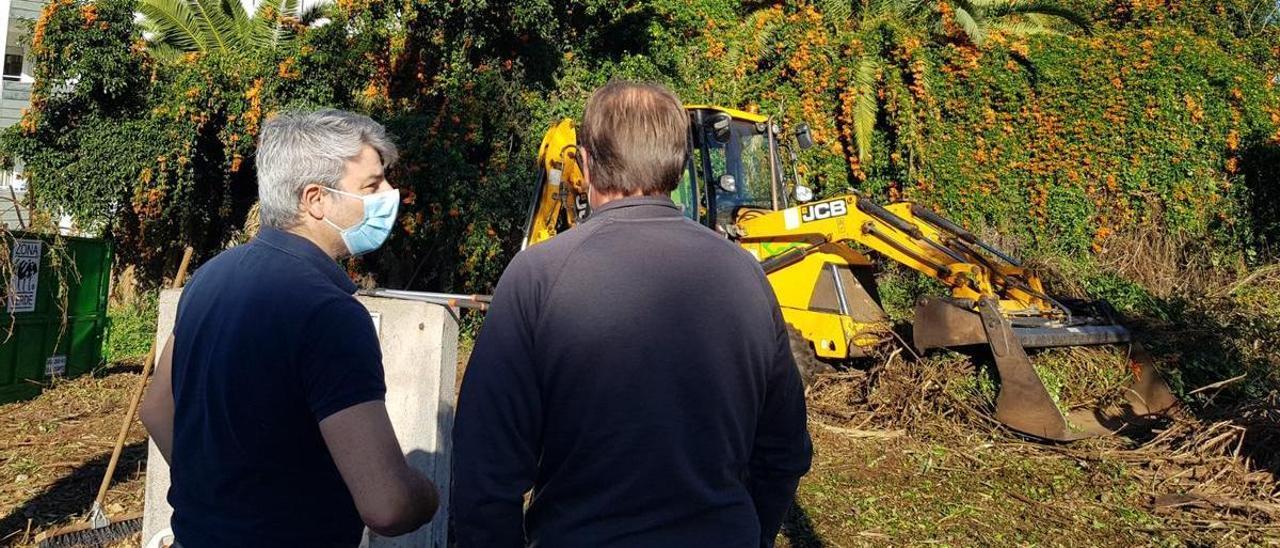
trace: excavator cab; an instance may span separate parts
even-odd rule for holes
[[[723,234],[731,233],[739,214],[750,211],[771,212],[787,206],[789,202],[780,151],[784,147],[779,126],[764,115],[709,105],[687,105],[690,121],[689,150],[685,173],[671,197],[685,216]],[[546,132],[539,149],[539,170],[525,225],[522,248],[545,239],[586,219],[590,214],[585,185],[577,161],[576,133],[573,121],[566,118]]]
[[[777,297],[801,374],[808,381],[831,364],[877,354],[901,342],[877,295],[872,257],[897,262],[949,287],[950,295],[921,299],[912,324],[912,347],[921,352],[937,348],[986,347],[991,351],[1000,380],[995,418],[1015,430],[1039,438],[1064,441],[1111,433],[1173,409],[1176,399],[1128,330],[1115,322],[1106,303],[1072,302],[1052,297],[1035,274],[1010,255],[922,205],[906,202],[881,205],[858,193],[815,200],[796,175],[796,149],[811,143],[806,127],[798,126],[787,143],[775,121],[758,114],[706,105],[690,105],[688,167],[672,197],[688,217],[729,238],[757,259]],[[1032,365],[1026,349],[1106,344],[1129,345],[1133,379],[1122,404],[1104,409],[1060,410]],[[539,149],[539,171],[524,233],[523,246],[535,244],[589,217],[585,182],[579,169],[573,121],[566,119],[549,129]]]
[[[686,206],[686,216],[722,233],[728,233],[736,222],[737,216],[743,209],[771,211],[785,207],[786,200],[778,153],[779,136],[776,128],[767,117],[752,113],[701,105],[687,107],[690,118],[690,150],[686,175],[672,198]],[[689,209],[690,204],[697,204],[696,210]]]

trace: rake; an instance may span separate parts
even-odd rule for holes
[[[108,465],[86,521],[41,534],[36,538],[39,548],[69,548],[89,546],[97,547],[117,542],[141,531],[142,513],[133,513],[113,518],[105,513],[103,505],[109,487],[146,386],[147,381],[156,361],[157,343],[153,341],[144,363],[140,378],[132,394],[130,402],[121,424]],[[180,288],[184,284],[193,251],[189,246],[185,251],[171,288]]]

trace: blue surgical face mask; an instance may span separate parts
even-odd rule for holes
[[[394,225],[400,201],[399,191],[394,189],[366,195],[357,195],[326,187],[322,187],[334,193],[363,201],[363,218],[355,224],[345,229],[338,226],[328,219],[322,220],[339,232],[351,256],[363,255],[379,248],[387,239]]]

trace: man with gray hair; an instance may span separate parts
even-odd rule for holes
[[[383,170],[396,159],[396,150],[380,125],[365,116],[333,110],[275,116],[263,126],[256,160],[262,229],[254,241],[219,254],[200,268],[182,293],[173,333],[162,354],[141,412],[146,427],[171,468],[172,529],[182,547],[357,546],[365,524],[378,535],[394,536],[413,531],[430,519],[439,504],[435,486],[406,463],[383,402],[385,389],[379,344],[368,311],[352,296],[357,288],[334,259],[366,253],[382,245],[395,224],[400,195],[387,181]]]

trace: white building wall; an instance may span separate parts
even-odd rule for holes
[[[0,0],[0,12],[4,15],[5,23],[0,26],[0,44],[4,44],[4,57],[0,59],[0,67],[5,69],[0,80],[0,129],[19,123],[23,110],[29,107],[31,90],[33,82],[29,40],[31,27],[40,14],[44,2],[36,0]],[[21,207],[27,188],[26,183],[21,176],[21,169],[20,165],[12,171],[0,171],[0,224],[12,229],[23,228],[30,219],[30,214]],[[20,63],[2,63],[16,55],[21,59]]]

